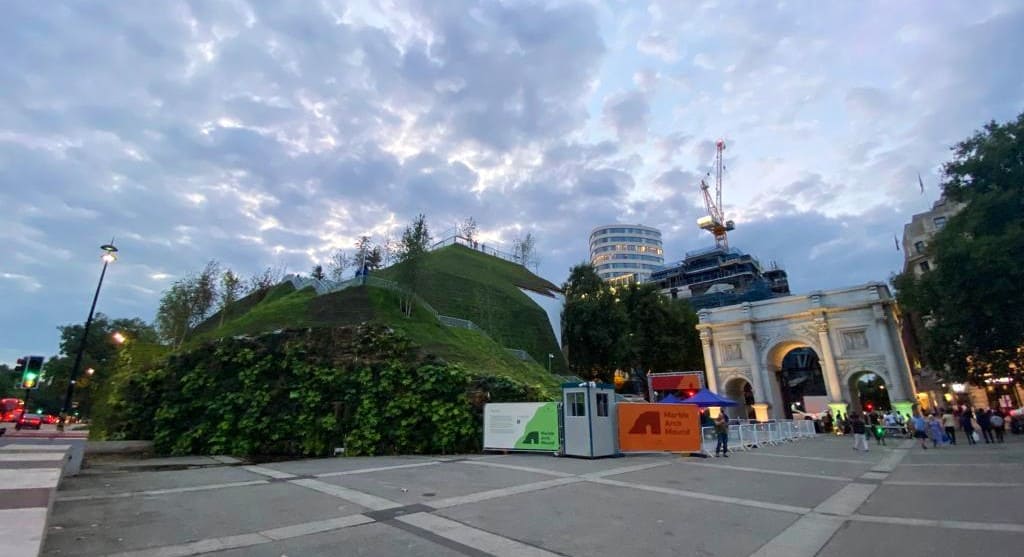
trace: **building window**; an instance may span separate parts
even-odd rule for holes
[[[584,393],[580,392],[566,393],[566,403],[568,411],[568,415],[574,417],[586,417],[586,407]]]
[[[609,410],[608,393],[596,393],[596,415],[599,417],[606,417],[609,415],[608,410]]]
[[[933,222],[936,229],[943,229],[947,222],[947,217],[943,216],[937,216],[939,217],[934,217]]]
[[[743,359],[742,350],[739,343],[725,343],[723,346],[723,351],[724,361],[739,361]]]
[[[868,341],[865,330],[859,330],[855,331],[847,331],[842,333],[844,348],[846,352],[857,351],[862,351],[868,349]]]
[[[930,271],[930,265],[928,261],[924,261],[919,264],[919,267],[922,272],[926,272]]]
[[[914,247],[917,254],[924,254],[925,247],[925,243],[922,241],[918,241],[914,243]]]

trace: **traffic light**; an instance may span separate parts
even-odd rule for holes
[[[34,389],[38,388],[39,377],[41,376],[44,361],[44,357],[40,356],[28,356],[23,368],[21,389]]]
[[[25,369],[26,363],[26,358],[18,358],[14,370],[15,373],[23,373]]]

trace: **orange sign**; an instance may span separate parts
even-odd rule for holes
[[[701,450],[701,434],[699,416],[699,406],[687,404],[622,403],[617,405],[619,445],[622,452],[643,451],[697,452]]]

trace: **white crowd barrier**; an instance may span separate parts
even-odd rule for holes
[[[735,420],[729,427],[728,441],[730,451],[740,450],[744,451],[763,446],[772,446],[795,441],[806,438],[814,437],[816,433],[813,420],[772,420],[768,422],[754,422],[746,420]],[[702,453],[708,456],[712,456],[717,445],[717,436],[713,427],[709,426],[701,428],[702,442]]]

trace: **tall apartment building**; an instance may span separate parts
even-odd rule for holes
[[[664,256],[661,233],[657,228],[641,225],[610,224],[595,227],[589,236],[590,260],[598,275],[604,280],[614,282],[646,282],[652,273],[664,265]]]

